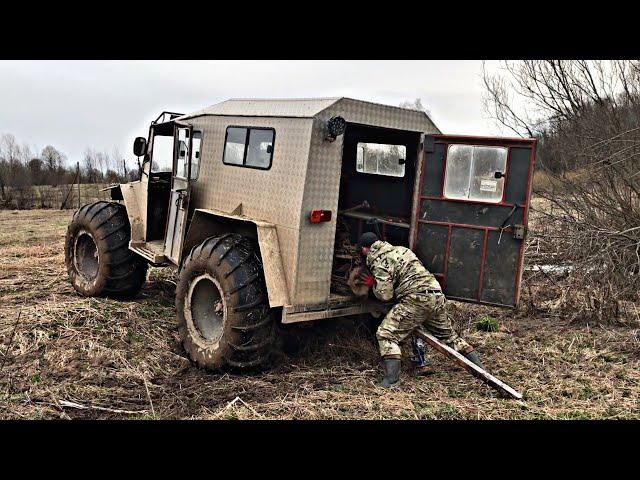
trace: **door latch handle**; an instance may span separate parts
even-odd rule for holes
[[[501,227],[499,236],[497,244],[499,245],[500,243],[503,231],[511,226],[513,229],[513,238],[519,240],[523,240],[525,236],[526,229],[523,224],[512,224]]]
[[[187,194],[186,190],[175,190],[178,195],[175,201],[175,203],[176,207],[181,209],[184,210],[184,205],[186,197],[187,199]]]
[[[522,224],[515,224],[517,225],[513,225],[513,237],[514,239],[523,240],[525,236],[526,229],[524,225]]]

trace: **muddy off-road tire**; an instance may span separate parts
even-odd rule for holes
[[[228,234],[209,238],[193,248],[185,260],[179,275],[176,291],[176,306],[180,337],[187,353],[198,366],[213,370],[228,368],[246,370],[262,368],[268,362],[275,338],[274,315],[268,304],[268,300],[261,262],[251,241],[239,234]]]
[[[100,201],[85,205],[76,211],[68,227],[65,240],[65,261],[69,277],[75,290],[84,296],[106,296],[116,298],[130,298],[136,295],[146,280],[148,265],[146,261],[128,249],[130,237],[130,227],[125,207],[121,204],[104,201]]]

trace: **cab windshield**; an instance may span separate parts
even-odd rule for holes
[[[167,172],[172,172],[173,166],[173,151],[174,139],[173,135],[169,136],[160,135],[156,135],[153,140],[152,157],[152,162],[151,169],[152,173]]]

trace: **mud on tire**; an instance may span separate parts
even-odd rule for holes
[[[74,289],[84,296],[107,296],[117,298],[129,298],[137,294],[146,280],[148,266],[145,260],[129,250],[130,226],[125,207],[118,203],[102,201],[83,206],[75,212],[67,230],[65,241],[65,262],[70,279]]]
[[[209,238],[193,248],[183,264],[176,289],[176,306],[180,337],[184,347],[191,359],[201,367],[214,370],[226,367],[245,370],[263,367],[268,361],[274,341],[274,317],[269,307],[261,262],[251,241],[239,234],[228,234]]]

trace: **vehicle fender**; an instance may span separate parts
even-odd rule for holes
[[[188,255],[192,248],[200,243],[206,238],[227,233],[237,233],[253,239],[257,241],[260,251],[270,307],[277,307],[289,305],[288,290],[280,250],[276,226],[273,224],[215,210],[203,209],[195,209],[184,241],[183,252],[183,258]]]

